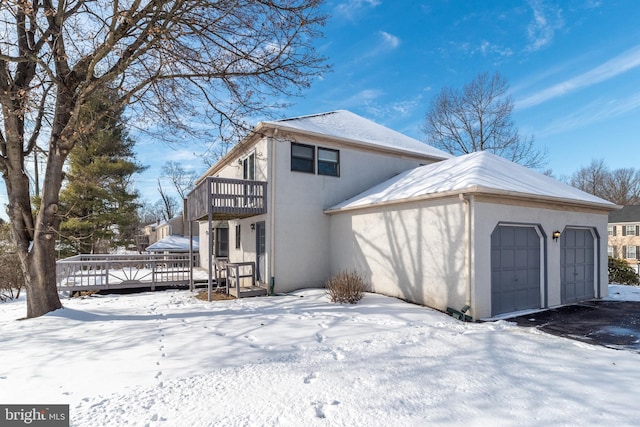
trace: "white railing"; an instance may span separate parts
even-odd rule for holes
[[[163,286],[186,285],[191,283],[192,268],[197,266],[198,255],[194,254],[193,259],[189,260],[189,254],[142,254],[122,255],[101,254],[97,255],[78,255],[57,261],[56,266],[58,291],[81,291],[149,287],[154,290],[157,285]]]

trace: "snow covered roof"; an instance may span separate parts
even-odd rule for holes
[[[146,251],[151,252],[189,252],[189,238],[184,236],[176,235],[171,235],[157,241],[151,245],[146,248]],[[199,238],[194,236],[193,241],[193,251],[196,252],[199,250]]]
[[[427,144],[393,130],[346,110],[337,110],[335,111],[281,120],[261,122],[263,125],[300,131],[321,136],[327,136],[350,141],[357,144],[361,144],[408,152],[421,154],[438,159],[449,159],[451,155]]]
[[[330,208],[328,212],[358,208],[413,199],[425,198],[439,195],[478,192],[507,195],[518,195],[524,197],[571,202],[614,209],[617,205],[577,189],[545,175],[497,156],[486,151],[482,151],[419,167],[402,173],[356,196]]]

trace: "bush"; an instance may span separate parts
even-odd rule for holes
[[[625,260],[616,258],[609,257],[608,262],[608,271],[609,283],[613,283],[635,285],[640,285],[640,279],[638,275],[635,271]]]
[[[327,294],[332,302],[356,304],[363,297],[365,292],[368,290],[368,286],[362,277],[355,272],[345,272],[339,273],[329,279],[326,283]]]
[[[19,298],[20,293],[24,286],[24,280],[17,253],[0,253],[0,302]]]
[[[0,302],[19,298],[21,290],[24,288],[24,278],[20,266],[20,262],[17,254],[15,244],[12,242],[10,224],[0,220]]]

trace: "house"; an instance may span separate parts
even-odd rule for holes
[[[608,213],[615,205],[487,153],[452,158],[449,154],[344,110],[314,115],[259,123],[253,131],[198,179],[186,202],[189,218],[199,222],[201,265],[213,271],[216,258],[224,258],[231,264],[254,263],[258,283],[274,294],[307,287],[322,287],[330,276],[343,270],[355,270],[365,277],[374,291],[444,310],[462,307],[476,319],[531,309],[538,309],[607,295],[606,249],[602,243]]]
[[[612,257],[625,259],[636,271],[640,271],[640,205],[627,205],[618,210],[610,212],[608,218],[608,255]]]

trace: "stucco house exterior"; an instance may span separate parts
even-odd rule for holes
[[[453,158],[448,154],[347,111],[336,111],[291,119],[263,122],[198,179],[186,202],[189,219],[199,221],[200,251],[201,265],[213,270],[215,258],[224,258],[230,263],[254,262],[258,281],[271,292],[280,293],[307,287],[322,287],[330,276],[343,270],[356,270],[367,279],[374,291],[444,310],[463,307],[475,319],[492,317],[529,309],[538,309],[607,295],[605,235],[608,215],[615,205],[487,153]]]

